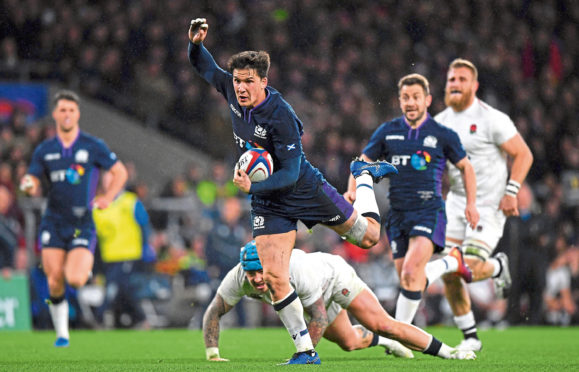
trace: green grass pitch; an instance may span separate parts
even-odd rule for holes
[[[71,347],[61,349],[53,348],[54,335],[53,331],[17,332],[0,332],[0,371],[186,371],[199,370],[222,371],[270,371],[278,368],[311,369],[318,371],[363,371],[386,370],[423,371],[579,371],[579,327],[563,328],[533,327],[513,327],[505,330],[488,330],[479,332],[485,346],[475,361],[443,360],[416,352],[413,360],[398,359],[383,354],[382,348],[378,347],[348,353],[343,351],[336,345],[324,340],[317,347],[323,364],[319,366],[299,366],[279,367],[275,365],[292,355],[294,348],[285,329],[279,328],[257,329],[231,329],[222,331],[220,340],[222,357],[231,359],[228,363],[205,362],[204,348],[201,331],[173,330],[135,331],[71,331]],[[460,340],[460,333],[456,328],[432,327],[427,330],[449,345],[456,345]]]

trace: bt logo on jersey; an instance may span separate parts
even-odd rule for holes
[[[431,160],[431,156],[428,152],[424,151],[417,151],[416,153],[412,155],[411,159],[411,163],[414,169],[422,171],[423,170],[427,169],[427,165]]]
[[[403,166],[407,165],[407,164],[411,157],[410,155],[393,155],[391,161],[392,164],[396,166],[397,165],[403,165]]]
[[[83,166],[76,164],[72,164],[70,168],[66,170],[66,178],[68,182],[74,185],[78,185],[81,181],[81,177],[85,174],[85,170]]]

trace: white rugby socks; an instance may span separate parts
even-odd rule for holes
[[[293,339],[297,352],[300,352],[314,349],[303,315],[303,306],[295,291],[292,290],[286,297],[273,303],[274,308],[278,314],[278,315]]]
[[[354,208],[363,216],[367,217],[378,218],[377,221],[380,221],[379,209],[374,192],[374,184],[372,176],[369,174],[363,174],[355,178],[356,184],[356,199],[353,204]]]
[[[56,333],[57,338],[62,338],[69,339],[69,323],[68,325],[69,317],[69,305],[66,299],[63,300],[57,303],[58,304],[49,303],[49,310]]]
[[[422,292],[418,291],[409,291],[402,288],[400,291],[397,302],[396,309],[395,319],[407,323],[411,324],[419,307],[421,300],[422,296]]]

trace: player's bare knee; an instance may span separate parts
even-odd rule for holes
[[[403,288],[407,288],[411,287],[415,284],[418,279],[417,278],[417,270],[411,266],[409,267],[403,267],[403,268],[400,275],[400,282]]]
[[[68,284],[72,287],[76,289],[81,287],[85,285],[88,279],[88,275],[84,274],[85,275],[77,274],[73,274],[68,276],[67,277],[66,279]]]
[[[63,291],[64,287],[64,276],[60,275],[52,275],[47,277],[47,282],[50,294],[56,293],[59,293]]]

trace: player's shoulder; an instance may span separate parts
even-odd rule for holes
[[[399,117],[383,122],[377,127],[376,132],[383,132],[385,133],[398,131],[405,128],[406,126],[403,117]]]
[[[59,146],[60,142],[57,138],[58,137],[54,136],[49,138],[45,139],[36,146],[37,151],[38,150],[45,150],[53,148],[51,147]]]
[[[261,104],[262,106],[259,111],[266,113],[272,116],[272,120],[284,121],[288,119],[296,119],[297,115],[292,107],[275,88],[268,87],[269,94],[265,101]]]
[[[483,101],[477,98],[476,102],[478,113],[479,111],[480,116],[485,117],[493,122],[497,121],[504,122],[510,122],[511,120],[509,116],[505,113]]]
[[[91,134],[87,133],[83,131],[79,131],[78,141],[81,142],[89,144],[97,144],[99,145],[104,144],[104,140]]]
[[[241,288],[245,279],[245,273],[240,263],[239,263],[231,269],[229,271],[224,278],[220,286],[231,288],[235,287],[236,288]]]
[[[428,124],[433,132],[443,136],[451,136],[456,133],[453,129],[445,125],[444,125],[442,121],[436,119],[436,117],[430,117],[428,123]]]
[[[55,136],[46,139],[41,142],[36,146],[34,150],[35,156],[39,155],[42,157],[50,153],[56,153],[60,154],[61,148],[60,141]]]

